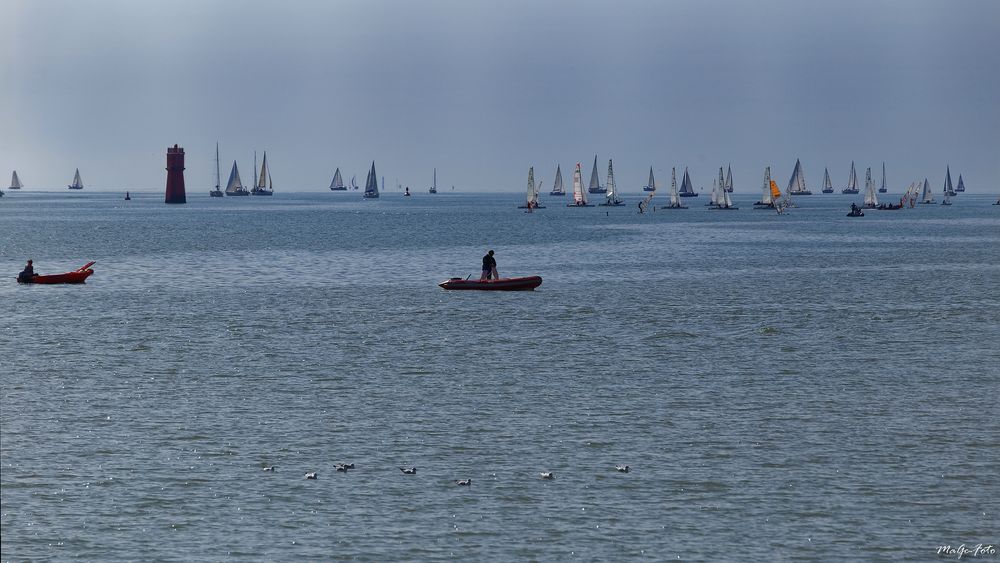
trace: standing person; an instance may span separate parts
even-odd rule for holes
[[[495,279],[499,278],[495,259],[493,258],[494,252],[493,250],[489,250],[487,254],[483,258],[482,271],[480,281],[485,281],[491,278]]]
[[[18,281],[24,281],[29,282],[33,280],[34,275],[33,264],[33,260],[29,259],[24,269],[19,273],[18,277]]]

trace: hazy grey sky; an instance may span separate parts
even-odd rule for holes
[[[387,182],[425,189],[436,166],[440,188],[521,191],[531,164],[549,189],[558,163],[568,181],[575,162],[583,162],[586,175],[596,152],[603,170],[614,157],[618,186],[637,193],[652,164],[660,186],[668,185],[670,166],[690,167],[695,186],[710,186],[719,166],[732,162],[737,192],[757,192],[766,164],[783,186],[801,157],[810,187],[818,187],[826,165],[838,190],[846,184],[850,163],[879,170],[884,159],[892,193],[925,175],[939,191],[947,163],[956,179],[961,172],[970,191],[995,193],[1000,185],[1000,0],[821,1],[426,1],[0,0],[0,182],[5,187],[14,168],[29,189],[64,189],[78,166],[88,189],[163,189],[166,146],[178,143],[187,150],[187,190],[205,190],[214,184],[214,144],[220,142],[223,183],[235,158],[247,183],[254,150],[267,150],[276,190],[326,190],[336,168],[362,182],[372,159]]]

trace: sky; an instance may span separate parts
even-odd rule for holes
[[[608,159],[614,159],[616,185],[626,193],[639,193],[652,165],[659,187],[669,186],[671,167],[689,168],[695,188],[710,188],[720,166],[732,166],[736,192],[759,192],[765,165],[783,187],[801,158],[809,188],[818,189],[826,166],[838,191],[845,186],[852,160],[862,176],[869,165],[878,183],[884,161],[891,194],[924,177],[939,191],[949,164],[956,183],[961,172],[969,192],[1000,192],[1000,0],[973,0],[535,1],[523,0],[286,0],[281,2],[210,0],[0,0],[0,188],[15,168],[27,189],[64,190],[78,167],[88,190],[164,190],[165,149],[176,143],[185,148],[187,191],[206,190],[215,185],[215,142],[219,143],[223,185],[235,159],[249,184],[254,153],[266,150],[276,191],[326,191],[337,168],[361,184],[372,161],[390,189],[398,183],[422,191],[430,185],[436,167],[439,188],[460,191],[523,191],[531,165],[546,192],[560,164],[567,184],[578,161],[587,179],[596,154],[603,181]]]

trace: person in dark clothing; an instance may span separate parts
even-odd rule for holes
[[[490,280],[490,278],[497,279],[499,278],[495,259],[493,258],[494,252],[493,250],[489,250],[487,254],[483,258],[482,271],[480,281]]]
[[[18,281],[30,281],[34,278],[33,261],[29,259],[24,269],[19,273],[18,277]]]

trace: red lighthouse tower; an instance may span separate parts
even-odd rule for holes
[[[166,156],[167,160],[167,174],[165,198],[165,203],[170,204],[181,204],[186,203],[186,199],[183,172],[185,168],[184,165],[184,149],[175,144],[173,147],[168,147]]]

